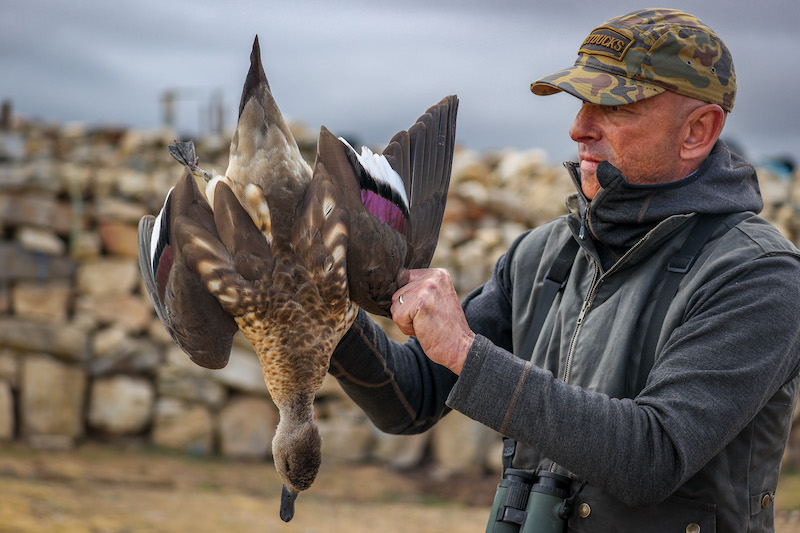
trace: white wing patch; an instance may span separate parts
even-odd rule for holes
[[[358,160],[363,167],[375,180],[388,186],[393,190],[396,191],[404,203],[407,209],[411,207],[405,191],[405,187],[401,177],[391,166],[386,158],[381,154],[375,154],[367,146],[362,146],[361,154],[355,151],[349,143],[343,138],[339,136],[339,140],[349,147],[355,154]]]
[[[150,241],[150,255],[151,261],[155,257],[156,249],[158,243],[160,238],[161,224],[162,217],[167,203],[168,202],[174,187],[171,187],[168,192],[165,199],[164,204],[156,218],[153,226],[153,230]]]

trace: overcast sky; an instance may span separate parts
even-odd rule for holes
[[[257,1],[143,0],[136,2],[100,0],[0,0],[0,99],[11,98],[16,113],[53,122],[75,121],[152,128],[161,122],[160,98],[165,89],[179,89],[182,96],[177,115],[177,127],[193,132],[199,128],[198,113],[215,91],[222,92],[228,126],[234,125],[253,37],[259,35],[263,61],[274,94],[285,116],[317,131],[320,125],[364,143],[380,145],[446,94],[459,95],[458,142],[475,150],[542,147],[553,162],[574,157],[575,149],[567,130],[578,108],[578,100],[565,94],[537,98],[528,91],[532,80],[573,64],[580,43],[590,31],[608,18],[650,5],[626,0],[596,2],[521,0],[408,0],[401,2],[354,0],[267,0]],[[732,51],[740,88],[726,128],[726,136],[740,144],[749,157],[800,154],[798,95],[800,88],[800,1],[676,0],[666,6],[691,11],[718,32]]]

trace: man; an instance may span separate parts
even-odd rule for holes
[[[800,251],[756,214],[762,207],[755,169],[717,140],[733,104],[737,84],[729,51],[716,34],[694,16],[675,10],[642,10],[605,22],[582,43],[575,66],[532,83],[531,90],[540,95],[566,91],[584,102],[569,132],[579,147],[580,163],[567,165],[579,191],[567,202],[571,213],[522,235],[498,262],[489,281],[460,303],[444,270],[412,271],[409,283],[393,297],[393,320],[413,339],[403,345],[392,343],[362,312],[333,355],[331,372],[378,426],[389,433],[424,432],[452,407],[519,443],[512,466],[533,471],[544,469],[570,476],[573,506],[567,518],[569,531],[773,531],[773,496],[798,390],[800,350]],[[578,242],[566,283],[545,307],[543,326],[531,336],[537,300],[543,299],[544,276],[570,241]],[[678,286],[665,296],[668,272],[677,271]],[[696,240],[701,246],[686,263],[680,253]],[[695,237],[707,226],[708,237]]]

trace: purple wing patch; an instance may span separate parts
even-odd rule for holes
[[[174,257],[170,246],[165,246],[158,259],[154,277],[156,282],[156,286],[158,290],[158,297],[163,302],[165,297],[165,293],[169,277],[169,275],[173,265]]]
[[[407,216],[402,209],[386,198],[371,190],[362,189],[361,194],[362,203],[368,211],[377,217],[383,224],[388,224],[397,231],[404,234],[407,221]]]

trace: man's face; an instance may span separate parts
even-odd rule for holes
[[[570,137],[578,143],[582,189],[587,198],[592,199],[600,188],[596,174],[597,165],[603,161],[607,161],[619,169],[630,183],[650,184],[676,181],[686,176],[682,175],[682,162],[679,157],[681,144],[686,130],[684,123],[693,106],[691,100],[670,92],[634,103],[620,106],[604,106],[584,102],[570,129]]]

